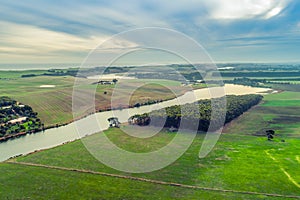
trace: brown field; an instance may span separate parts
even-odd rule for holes
[[[4,80],[0,78],[0,91],[3,96],[8,96],[30,106],[37,112],[39,117],[47,127],[48,126],[67,123],[73,120],[72,109],[72,96],[74,80],[74,77],[56,77],[40,76],[42,77],[22,78],[15,78]],[[151,100],[164,100],[173,98],[177,95],[183,94],[189,88],[185,87],[181,87],[180,83],[175,81],[157,80],[126,80],[123,87],[118,92],[114,105],[118,105],[118,101],[126,98],[130,95],[129,102],[131,106],[137,103],[143,104]],[[114,90],[115,85],[94,85],[90,84],[87,89],[96,89],[95,100],[95,107],[96,111],[109,109],[111,106],[111,96]],[[53,85],[56,87],[39,87],[42,85]],[[140,87],[136,87],[142,83],[146,85]],[[84,99],[84,92],[82,96]]]

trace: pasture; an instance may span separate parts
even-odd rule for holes
[[[196,194],[203,195],[202,198],[209,199],[258,199],[279,198],[277,199],[300,198],[300,175],[299,171],[300,159],[300,144],[299,135],[300,124],[298,120],[299,115],[294,104],[287,101],[297,99],[298,93],[285,92],[266,96],[263,103],[253,108],[226,126],[223,134],[211,153],[203,159],[198,158],[198,154],[204,135],[198,134],[192,145],[183,156],[166,168],[149,173],[133,174],[120,172],[104,165],[91,156],[80,140],[65,145],[18,158],[14,161],[48,166],[61,167],[68,169],[88,170],[93,172],[106,173],[135,177],[200,187],[196,189],[182,189],[183,193],[172,186],[166,191],[173,191],[174,198],[200,198]],[[135,152],[147,152],[160,148],[171,141],[175,134],[166,130],[151,138],[147,139],[132,138],[124,133],[119,129],[113,128],[104,132],[115,144],[124,149]],[[135,194],[131,193],[129,198],[154,198],[156,190],[161,191],[165,186],[157,184],[156,187],[145,186],[145,191]],[[275,137],[274,141],[268,141],[264,133],[267,129],[275,129]],[[52,169],[53,177],[50,178],[47,184],[59,186],[61,183],[54,177],[57,171]],[[30,166],[22,166],[23,170],[33,170],[37,168]],[[98,135],[95,134],[84,139],[93,141]],[[138,180],[131,180],[130,185],[135,188]],[[107,198],[119,198],[123,191]],[[294,121],[284,120],[288,116],[296,117]],[[99,175],[92,178],[94,180],[107,178]],[[38,171],[49,170],[42,167],[37,167]],[[98,187],[106,190],[107,185],[102,185]],[[128,186],[121,189],[132,191]],[[9,164],[2,164],[1,167],[5,168]],[[199,188],[209,188],[206,192]],[[290,106],[281,106],[285,102]],[[94,183],[88,183],[88,179],[86,185],[91,184],[91,188]],[[112,178],[116,180],[118,185],[119,178]],[[96,194],[95,190],[88,195]],[[70,192],[76,196],[77,192]],[[243,196],[247,192],[251,194]],[[13,178],[12,182],[18,180]],[[232,192],[224,192],[228,190]]]
[[[0,177],[1,182],[0,199],[171,199],[226,199],[230,200],[237,199],[243,199],[254,200],[267,198],[263,195],[243,194],[239,193],[214,191],[195,189],[165,185],[114,177],[77,172],[65,170],[12,164],[0,164],[0,169],[3,173]],[[267,199],[275,200],[282,199],[279,197],[272,197],[272,196]]]

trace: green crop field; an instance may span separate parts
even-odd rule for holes
[[[174,163],[163,169],[149,173],[137,174],[123,173],[106,166],[98,161],[89,153],[80,140],[68,144],[18,158],[13,161],[60,167],[70,170],[74,169],[136,177],[159,181],[170,182],[192,186],[211,188],[218,191],[204,191],[200,189],[180,189],[173,186],[153,185],[149,183],[142,185],[136,180],[121,180],[117,178],[112,178],[122,189],[114,195],[110,195],[96,192],[110,190],[110,186],[101,184],[96,190],[86,195],[105,198],[156,198],[156,193],[168,188],[162,199],[167,199],[167,197],[192,199],[202,197],[206,199],[259,199],[276,198],[265,195],[279,195],[278,199],[285,199],[292,196],[300,196],[300,175],[299,171],[300,159],[300,124],[298,120],[300,116],[294,106],[277,106],[277,101],[285,102],[296,99],[299,93],[284,92],[266,96],[263,103],[255,107],[226,126],[224,133],[213,150],[207,157],[200,159],[198,154],[204,135],[198,135],[186,153]],[[110,139],[121,148],[135,152],[146,152],[155,150],[170,142],[175,134],[163,131],[154,137],[147,139],[132,138],[115,127],[104,132]],[[12,164],[8,168],[8,164],[1,164],[0,166],[6,170],[2,177],[9,180],[12,185],[18,181],[17,175],[22,173],[26,181],[26,176],[23,171],[36,173],[40,172],[44,174],[41,179],[49,175],[47,185],[51,188],[59,188],[61,184],[68,188],[78,179],[75,177],[88,176],[79,172],[73,172],[72,182],[60,182],[58,177],[65,176],[71,172],[63,172],[52,169],[22,165],[22,167]],[[85,179],[86,185],[82,188],[89,190],[97,180],[104,182],[111,178],[95,175]],[[275,129],[275,137],[274,141],[268,141],[266,137],[261,135],[268,129]],[[136,189],[136,187],[145,187],[145,190],[135,193],[129,192]],[[38,185],[41,180],[37,178],[30,181],[32,185]],[[75,198],[80,194],[75,190],[69,193],[70,198],[73,194]],[[36,189],[31,192],[25,191],[29,197],[34,197]],[[294,121],[285,120],[287,115],[295,117]],[[94,141],[97,134],[84,139]],[[257,193],[245,196],[239,192]],[[44,189],[45,195],[51,195],[50,190]],[[123,181],[129,185],[121,187]],[[77,181],[82,184],[82,178]],[[16,175],[11,177],[11,173]],[[24,194],[20,191],[19,195]],[[223,191],[230,190],[230,192]]]
[[[127,179],[111,177],[86,173],[81,173],[69,171],[28,166],[5,164],[1,164],[0,169],[4,175],[0,175],[1,185],[0,195],[1,199],[171,199],[226,199],[230,200],[237,199],[247,199],[251,200],[262,199],[266,199],[265,195],[255,195],[235,193],[228,192],[224,193],[217,191],[200,190],[163,185],[156,184],[139,181],[135,181]],[[280,197],[268,197],[268,199],[276,200]]]

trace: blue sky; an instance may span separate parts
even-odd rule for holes
[[[215,62],[300,62],[300,1],[294,0],[194,0],[187,1],[181,0],[164,1],[154,0],[128,0],[96,1],[90,0],[84,1],[46,0],[42,1],[32,0],[25,1],[1,1],[0,8],[0,63],[81,63],[91,50],[115,34],[137,28],[150,27],[158,27],[172,29],[185,34],[201,44]],[[104,47],[111,50],[123,48],[132,48],[142,45],[128,39],[124,40],[110,41]],[[161,58],[156,54],[155,60],[158,64]],[[165,39],[157,33],[157,38]]]

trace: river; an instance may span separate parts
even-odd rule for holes
[[[223,95],[224,89],[215,87],[217,88],[206,89],[199,89],[186,93],[178,98],[151,105],[143,106],[136,108],[132,108],[120,110],[100,112],[79,120],[62,127],[48,129],[43,132],[33,134],[29,134],[25,136],[4,142],[0,144],[0,161],[4,161],[11,157],[22,154],[27,154],[34,151],[54,147],[62,144],[66,142],[72,141],[91,134],[107,129],[109,125],[107,119],[113,116],[118,117],[121,123],[126,122],[129,117],[136,114],[140,114],[154,110],[180,104],[191,103],[197,100],[215,98]],[[264,93],[270,90],[266,88],[257,88],[245,86],[226,84],[224,88],[226,95],[238,95]],[[84,135],[80,135],[76,129],[77,126],[84,128]],[[97,119],[99,126],[91,123],[96,121],[92,119]]]

